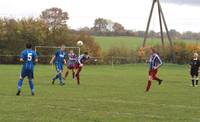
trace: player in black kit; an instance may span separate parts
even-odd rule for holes
[[[198,77],[200,64],[200,60],[198,58],[198,53],[194,53],[193,59],[191,61],[189,66],[190,68],[190,72],[192,79],[192,86],[194,87],[198,85],[198,82],[199,78]]]

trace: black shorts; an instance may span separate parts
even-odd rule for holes
[[[192,71],[190,72],[192,77],[196,76],[197,78],[199,74],[198,71]]]

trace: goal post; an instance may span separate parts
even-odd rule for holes
[[[37,53],[38,48],[49,49],[59,49],[61,47],[55,46],[35,46],[35,50]],[[68,46],[64,48],[69,49],[77,49],[78,51],[78,55],[80,55],[80,47],[74,47],[76,46],[72,47],[74,46]]]
[[[40,57],[40,61],[43,65],[44,62],[44,64],[48,63],[48,60],[49,62],[51,58],[53,54],[54,54],[56,50],[60,48],[59,46],[35,46],[35,50],[38,55],[39,59]],[[69,47],[65,47],[65,48],[67,51],[67,52],[71,49],[73,49],[75,54],[79,56],[81,52],[80,51],[80,47],[76,47],[70,46]]]

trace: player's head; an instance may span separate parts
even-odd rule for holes
[[[70,53],[74,53],[73,49],[70,49],[69,53],[70,51]]]
[[[88,52],[84,52],[85,55],[88,55]]]
[[[150,48],[150,53],[152,54],[156,53],[156,50],[154,48]]]
[[[194,58],[198,58],[198,53],[194,53],[193,56]]]
[[[88,59],[89,57],[89,53],[88,52],[84,52],[84,54]]]
[[[64,51],[65,50],[65,46],[66,45],[62,44],[60,49],[62,50],[60,51]]]
[[[27,49],[31,49],[32,48],[32,44],[31,43],[27,43],[26,46]]]

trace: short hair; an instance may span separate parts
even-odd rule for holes
[[[65,44],[62,44],[61,47],[65,47]]]
[[[31,49],[32,48],[32,44],[31,43],[27,43],[26,46],[27,49]]]
[[[85,55],[88,55],[88,52],[84,52]]]

